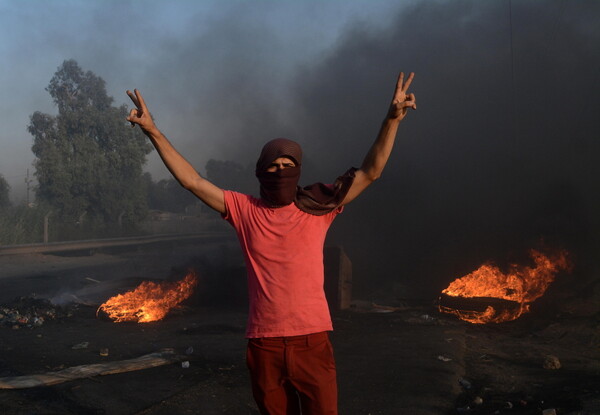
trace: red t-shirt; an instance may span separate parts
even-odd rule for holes
[[[224,217],[235,229],[245,257],[248,276],[249,314],[246,334],[247,338],[290,336],[301,335],[324,331],[332,330],[332,324],[323,287],[324,281],[323,250],[326,233],[335,217],[342,211],[341,207],[323,216],[311,215],[300,210],[293,204],[279,208],[269,208],[261,200],[251,196],[231,191],[224,191],[227,213]]]

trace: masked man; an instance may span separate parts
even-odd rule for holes
[[[350,169],[332,185],[316,184],[302,188],[298,186],[302,160],[302,149],[296,142],[282,138],[270,141],[263,148],[256,165],[256,175],[260,183],[260,198],[221,189],[200,176],[157,128],[139,91],[127,92],[135,105],[127,119],[134,126],[139,125],[155,147],[166,166],[181,185],[223,216],[235,229],[244,254],[248,274],[249,314],[246,335],[248,339],[247,358],[254,397],[262,414],[276,415],[305,414],[314,415],[337,414],[337,390],[335,365],[328,333],[333,329],[324,290],[323,247],[328,228],[344,206],[353,200],[380,176],[392,150],[399,124],[404,118],[409,108],[416,109],[415,95],[407,92],[414,76],[412,72],[405,81],[401,72],[391,104],[378,135],[359,169]]]

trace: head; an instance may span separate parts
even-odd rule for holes
[[[266,143],[262,150],[256,165],[256,175],[261,185],[260,190],[262,199],[270,206],[277,207],[288,205],[294,201],[301,170],[302,150],[299,144],[291,140],[283,138],[277,138]]]

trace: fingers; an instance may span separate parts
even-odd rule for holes
[[[137,108],[141,108],[144,112],[147,112],[147,108],[144,100],[140,92],[136,89],[134,89],[135,94],[139,104]]]
[[[406,106],[413,108],[415,110],[417,109],[415,93],[410,93],[407,97],[406,101],[409,105]]]
[[[406,83],[404,83],[402,90],[404,92],[406,92],[410,86],[414,78],[414,72],[411,72],[409,75],[408,79],[407,79]]]
[[[396,91],[402,90],[403,83],[404,77],[404,72],[400,72],[397,82],[396,89]]]
[[[405,83],[404,80],[404,72],[401,72],[398,78],[396,88],[394,95],[394,100],[403,101],[405,98],[401,96],[406,93],[412,82],[414,78],[414,72],[410,73]]]
[[[126,119],[130,122],[132,127],[135,127],[135,125],[140,123],[140,121],[144,115],[148,113],[148,111],[144,100],[140,92],[135,88],[133,93],[129,90],[126,91],[127,95],[128,95],[136,107],[136,108],[131,109],[129,115]]]
[[[139,90],[135,89],[133,94],[130,90],[125,91],[130,98],[136,107],[144,112],[147,112],[147,108],[144,100]]]
[[[129,121],[133,129],[134,126],[135,128],[136,122],[135,122],[138,118],[138,110],[134,108],[130,110],[129,115],[126,119],[128,121]]]
[[[127,94],[130,98],[136,107],[140,108],[140,104],[138,99],[137,99],[136,95],[135,95],[129,90],[126,91]]]

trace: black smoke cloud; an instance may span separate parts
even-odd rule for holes
[[[355,285],[360,288],[389,290],[390,282],[404,284],[410,292],[428,296],[444,288],[449,281],[470,271],[486,260],[506,261],[544,243],[547,247],[564,247],[573,253],[574,260],[584,267],[598,247],[599,177],[599,106],[600,32],[596,24],[600,10],[599,2],[508,2],[440,1],[421,2],[400,11],[390,27],[375,29],[357,26],[349,30],[333,51],[319,64],[305,68],[296,79],[298,135],[307,141],[305,146],[320,174],[333,177],[350,163],[359,164],[372,140],[386,109],[398,70],[417,72],[412,90],[417,94],[418,111],[410,113],[400,129],[397,145],[382,179],[350,206],[335,226],[332,240],[345,246],[355,264]],[[591,273],[593,269],[580,267],[580,272]]]
[[[144,62],[120,77],[141,88],[162,129],[200,171],[209,158],[232,160],[248,165],[254,162],[264,141],[282,136],[300,141],[305,149],[304,182],[331,181],[351,165],[359,166],[379,128],[400,70],[417,72],[412,89],[417,94],[418,110],[410,113],[400,129],[397,145],[382,178],[347,208],[333,226],[329,242],[343,245],[354,263],[355,287],[360,291],[388,290],[392,284],[403,284],[411,293],[429,297],[443,289],[449,281],[474,269],[485,260],[505,261],[544,241],[549,246],[570,249],[579,265],[588,263],[599,244],[599,153],[600,31],[597,24],[600,8],[598,1],[503,1],[449,0],[402,3],[395,16],[378,25],[358,20],[348,25],[331,49],[307,54],[304,45],[286,43],[275,27],[263,24],[255,5],[242,2],[221,13],[214,21],[196,26],[188,23],[183,35],[163,33]],[[121,56],[123,74],[140,39],[134,31],[125,40],[131,50]],[[377,3],[365,2],[365,7],[377,7]]]

